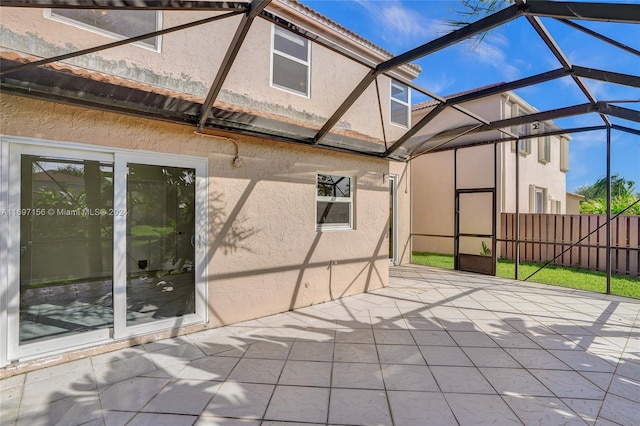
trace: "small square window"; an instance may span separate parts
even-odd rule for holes
[[[115,10],[93,9],[71,9],[58,8],[48,10],[45,15],[50,18],[58,20],[62,22],[68,23],[118,39],[123,39],[157,31],[161,28],[161,12],[157,11],[135,10]],[[160,50],[160,37],[156,36],[136,42],[144,46],[153,48],[155,50]]]
[[[406,127],[410,127],[410,97],[411,99],[410,89],[407,85],[391,80],[390,103],[390,119],[391,123]]]
[[[326,174],[318,174],[316,188],[316,230],[345,229],[352,229],[353,205],[353,199],[352,178],[347,176],[332,175]]]
[[[273,86],[306,96],[309,96],[310,65],[310,45],[308,40],[296,34],[276,26],[274,26],[273,33],[272,66],[271,82]]]

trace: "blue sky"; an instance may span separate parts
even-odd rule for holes
[[[471,40],[448,48],[415,62],[424,70],[415,82],[440,95],[446,95],[502,81],[508,81],[559,68],[559,63],[525,19],[521,18],[488,33],[481,43]],[[447,24],[447,20],[460,19],[461,1],[439,0],[301,0],[305,4],[396,55],[450,32],[453,28]],[[634,75],[640,74],[640,58],[587,35],[555,20],[543,17],[542,21],[572,64]],[[606,174],[606,131],[573,134],[570,150],[570,170],[567,176],[567,190],[572,191],[581,186],[590,184]],[[586,98],[569,77],[516,91],[518,95],[540,110],[553,109],[587,102]],[[612,132],[612,171],[636,183],[636,190],[640,193],[640,137],[617,131]],[[633,100],[637,102],[616,104],[636,110],[640,110],[640,90],[593,80],[583,80],[598,100]],[[576,21],[580,24],[634,48],[640,50],[640,25]],[[562,127],[592,126],[604,124],[597,114],[555,120],[556,124]],[[640,124],[612,117],[614,124],[640,129]]]

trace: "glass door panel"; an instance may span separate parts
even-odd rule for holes
[[[94,160],[81,160],[21,154],[20,159],[20,209],[14,213],[20,216],[19,275],[19,344],[25,344],[113,326],[112,279],[113,257],[113,163]]]
[[[174,318],[196,313],[195,292],[195,228],[196,170],[191,168],[171,167],[156,165],[128,163],[127,185],[126,236],[127,257],[126,268],[126,292],[127,316],[126,323],[128,327],[164,319]]]

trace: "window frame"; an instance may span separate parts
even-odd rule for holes
[[[538,162],[545,164],[551,162],[551,136],[538,137]]]
[[[315,176],[315,227],[316,231],[341,230],[354,230],[354,204],[355,198],[354,196],[355,188],[354,184],[355,180],[354,176],[345,175],[322,172],[317,172]],[[318,202],[337,203],[349,203],[349,222],[336,224],[319,223],[318,210]],[[318,191],[319,176],[321,175],[334,177],[345,178],[349,179],[350,195],[349,197],[341,197],[319,196]]]
[[[547,203],[546,196],[547,192],[545,188],[535,186],[534,189],[534,201],[533,212],[536,214],[545,214],[547,209]],[[541,205],[540,206],[540,211],[538,211],[538,196],[540,196]]]
[[[270,87],[309,99],[311,98],[311,47],[312,43],[308,40],[288,30],[281,28],[275,24],[272,24],[271,33],[270,60]],[[306,66],[307,68],[306,76],[307,86],[307,92],[297,91],[288,87],[279,85],[274,82],[274,56],[277,55],[281,57]],[[281,30],[295,37],[305,40],[307,43],[307,62],[276,49],[275,44],[276,30]]]
[[[411,126],[411,88],[407,85],[396,80],[390,78],[389,93],[389,122],[393,125],[401,127],[408,130]],[[399,104],[406,108],[407,112],[407,122],[406,124],[393,121],[392,106],[394,102]],[[394,84],[405,87],[407,91],[407,100],[406,102],[400,99],[395,98],[392,93]]]
[[[560,171],[565,172],[569,172],[569,139],[565,137],[561,136],[560,139],[560,156],[559,167]]]
[[[46,8],[43,13],[45,18],[49,19],[87,31],[116,40],[124,40],[131,37],[112,32],[74,19],[58,15],[57,16],[52,8]],[[156,46],[141,42],[134,42],[130,44],[155,52],[160,53],[162,50],[162,43],[163,41],[162,34],[154,37],[157,41]],[[162,11],[156,10],[156,31],[163,29],[163,15]]]
[[[0,336],[7,344],[0,352],[0,366],[17,359],[26,360],[92,346],[101,343],[110,344],[130,338],[168,330],[176,330],[189,325],[202,324],[208,322],[208,308],[209,298],[207,281],[208,271],[207,253],[209,242],[207,233],[195,235],[193,242],[195,246],[195,274],[194,291],[196,296],[194,313],[135,325],[126,324],[126,259],[127,254],[126,231],[127,215],[114,215],[113,232],[114,244],[112,249],[113,263],[113,326],[111,327],[21,344],[19,340],[19,311],[20,287],[14,283],[19,282],[20,266],[19,237],[6,243],[0,242],[0,259],[8,265],[9,272],[0,276],[0,291],[4,291],[9,297],[6,312],[0,313]],[[208,185],[209,167],[207,158],[181,155],[168,155],[158,152],[133,150],[108,146],[106,147],[25,137],[2,135],[0,139],[0,188],[4,191],[0,197],[0,206],[4,209],[21,209],[22,183],[20,179],[20,156],[25,154],[42,155],[79,160],[90,160],[112,162],[114,192],[113,211],[124,211],[128,208],[125,197],[117,197],[115,191],[126,190],[127,162],[163,166],[192,168],[196,170],[195,204],[196,226],[208,227]],[[20,229],[20,216],[0,216],[0,222],[8,228]]]
[[[517,150],[520,155],[526,156],[531,154],[531,139],[517,139],[511,143],[511,151],[514,152]],[[513,102],[507,102],[510,114],[510,118],[515,118],[520,116],[520,111],[524,109],[517,103]],[[520,136],[524,133],[523,129],[523,125],[516,125],[511,127],[511,132],[518,136]]]

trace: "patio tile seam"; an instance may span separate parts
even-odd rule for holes
[[[389,417],[391,421],[391,425],[395,425],[391,404],[387,387],[386,381],[382,372],[382,366],[380,356],[378,349],[378,345],[375,332],[372,325],[372,330],[374,345],[376,356],[378,360],[378,364],[380,369],[380,373],[382,381],[382,384],[387,404],[387,408],[389,413]],[[412,339],[415,342],[413,335],[409,332]],[[401,311],[400,313],[401,318],[403,318]],[[329,412],[331,408],[329,405]],[[370,318],[371,320],[371,313]]]
[[[569,410],[573,413],[576,417],[581,419],[582,417],[570,407],[564,403],[564,397],[560,397],[547,386],[543,383],[516,359],[513,359],[526,371],[534,377],[536,381],[537,381],[547,390],[548,390],[553,397],[557,399]],[[518,419],[524,424],[526,423],[519,417],[515,411],[507,402],[504,397],[510,395],[506,395],[497,391],[494,386],[487,378],[482,372],[475,362],[471,361],[474,365],[474,367],[489,384],[494,391],[495,395],[499,395],[502,400]],[[444,392],[440,387],[436,377],[436,383],[442,394],[460,394],[460,392]],[[563,363],[563,361],[553,355],[548,349],[542,348],[547,354],[552,356],[559,361]],[[502,348],[504,350],[501,345],[485,333],[483,333],[498,345],[498,348]],[[570,370],[567,371],[573,371],[579,373],[576,370],[569,366],[567,366]],[[452,337],[446,329],[445,329],[451,338],[457,343],[457,341]],[[470,393],[471,395],[484,394],[486,393]],[[463,351],[463,347],[458,344],[457,347]],[[556,335],[561,335],[559,334],[552,330]],[[589,380],[581,374],[579,375]],[[527,337],[524,333],[520,333]],[[577,397],[572,399],[578,399]],[[587,400],[592,400],[591,398]],[[604,399],[599,401],[605,400]],[[606,398],[606,392],[605,395]]]
[[[275,380],[275,383],[271,384],[273,387],[263,411],[258,420],[262,421],[264,420],[270,406],[283,373],[289,360],[290,355],[292,351],[293,345],[296,341],[292,341],[291,345],[289,347],[283,364],[279,372],[278,376]],[[238,363],[229,373],[229,378],[233,372],[238,365]],[[244,382],[240,381],[236,383],[251,383],[249,382]],[[243,359],[245,359],[244,355],[246,355],[246,351],[243,355]],[[207,405],[208,406],[211,402],[213,398],[212,398]],[[275,360],[272,358],[265,358],[271,360]],[[264,385],[266,383],[255,383]],[[280,357],[276,360],[282,360]],[[254,358],[246,358],[247,359],[256,359]]]
[[[331,404],[333,384],[333,377],[335,361],[335,356],[337,340],[337,333],[332,340],[332,355],[329,380],[329,391],[327,403],[327,412],[325,420],[327,425],[329,423],[329,418],[331,410]],[[371,332],[373,335],[373,329],[371,326]]]

